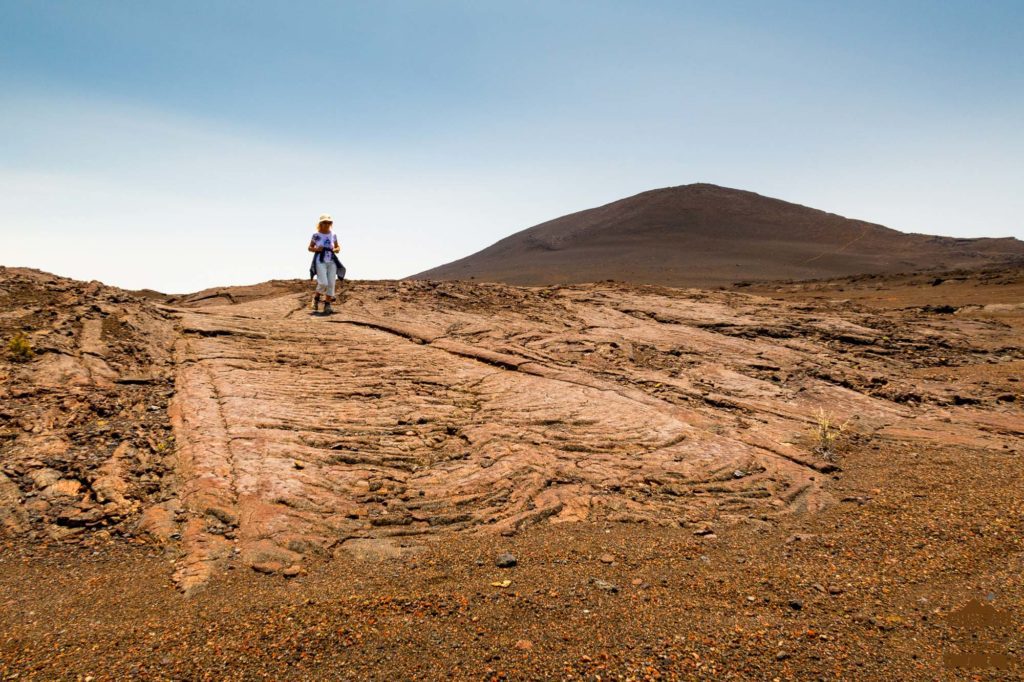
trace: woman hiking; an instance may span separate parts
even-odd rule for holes
[[[308,247],[308,251],[314,253],[313,259],[310,269],[310,278],[316,277],[317,285],[313,300],[313,312],[318,314],[321,295],[325,300],[323,315],[329,315],[333,313],[331,305],[335,298],[335,290],[338,277],[344,279],[346,271],[336,254],[341,250],[336,236],[331,230],[333,223],[332,217],[326,213],[319,217],[317,231],[313,234]]]

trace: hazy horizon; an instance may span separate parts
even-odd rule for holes
[[[194,2],[143,6],[104,1],[0,5],[3,150],[0,154],[0,265],[35,267],[61,275],[174,293],[304,275],[309,262],[304,248],[319,213],[334,214],[344,261],[353,278],[399,278],[463,257],[523,228],[652,189],[701,182],[733,187],[910,232],[962,237],[1024,237],[1024,7],[1015,1],[937,6],[928,2],[864,2],[851,7],[799,2],[668,3],[566,2],[543,4],[383,1],[370,4]]]

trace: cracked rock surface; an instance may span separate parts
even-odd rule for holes
[[[170,363],[170,350],[177,335],[172,320],[149,299],[94,282],[84,283],[23,269],[0,268],[0,400],[0,535],[9,534],[41,542],[81,540],[96,531],[119,534],[130,533],[145,509],[174,499],[174,444],[166,409],[173,390],[175,369]],[[15,356],[8,345],[19,333],[29,349],[29,358]]]
[[[691,529],[700,538],[733,524],[774,525],[782,515],[815,513],[835,501],[828,488],[843,461],[813,436],[823,415],[841,425],[843,446],[861,448],[888,441],[1022,451],[1024,422],[1012,375],[1024,365],[1024,351],[998,319],[878,309],[846,300],[786,301],[743,293],[604,284],[525,288],[468,282],[356,282],[330,317],[311,316],[304,284],[292,283],[160,300],[22,270],[0,270],[0,312],[5,336],[25,328],[37,352],[29,362],[4,361],[0,420],[0,533],[65,538],[101,529],[163,543],[177,552],[174,579],[188,593],[239,563],[265,573],[298,572],[303,564],[345,550],[394,554],[454,533],[514,535],[538,524],[616,522]],[[970,367],[1005,367],[1006,382],[970,379]]]

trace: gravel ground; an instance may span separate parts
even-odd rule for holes
[[[998,650],[1020,664],[1024,649],[1020,628],[1024,594],[1021,578],[1022,472],[1019,457],[951,448],[920,451],[896,447],[848,453],[830,488],[843,502],[815,516],[793,517],[772,529],[740,525],[707,540],[686,530],[623,524],[568,524],[537,528],[516,537],[451,537],[403,559],[361,560],[343,554],[292,579],[240,570],[227,572],[191,599],[184,599],[169,581],[169,561],[158,547],[108,542],[90,546],[4,547],[0,555],[0,671],[5,679],[696,679],[1017,679],[1017,671],[946,669],[943,656],[975,647],[979,628],[957,627],[948,617],[976,596],[1009,616],[1010,624],[991,634]],[[519,560],[514,568],[496,568],[495,558],[507,551]]]
[[[172,580],[182,550],[173,533],[164,538],[139,522],[143,510],[164,504],[177,489],[165,412],[171,368],[159,308],[127,294],[64,280],[46,285],[70,302],[54,312],[48,300],[32,298],[42,275],[18,274],[6,284],[1,333],[27,329],[38,353],[33,363],[0,365],[0,572],[0,679],[81,680],[561,679],[950,680],[1019,679],[1024,666],[1024,507],[1020,335],[1024,327],[1024,273],[1018,270],[978,275],[789,284],[757,292],[786,299],[809,318],[853,310],[871,325],[889,325],[885,344],[827,343],[819,354],[831,382],[889,401],[914,391],[924,408],[949,416],[922,423],[912,440],[895,428],[848,440],[834,458],[838,469],[815,477],[824,508],[766,515],[755,509],[735,523],[670,525],[660,516],[534,524],[510,535],[465,530],[410,539],[369,537],[311,554],[292,577],[231,559],[186,598]],[[867,368],[891,362],[904,368],[876,387]],[[444,295],[458,306],[478,305],[480,299],[450,284]],[[35,376],[74,378],[23,387],[28,366],[52,369]],[[750,325],[717,330],[741,338],[768,333]],[[231,300],[235,293],[218,290],[204,297]],[[55,479],[36,492],[42,471]],[[623,499],[643,500],[637,491],[622,490]]]

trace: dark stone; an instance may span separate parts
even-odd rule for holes
[[[500,568],[508,568],[515,567],[518,562],[516,557],[509,553],[503,553],[496,556],[495,565]]]

